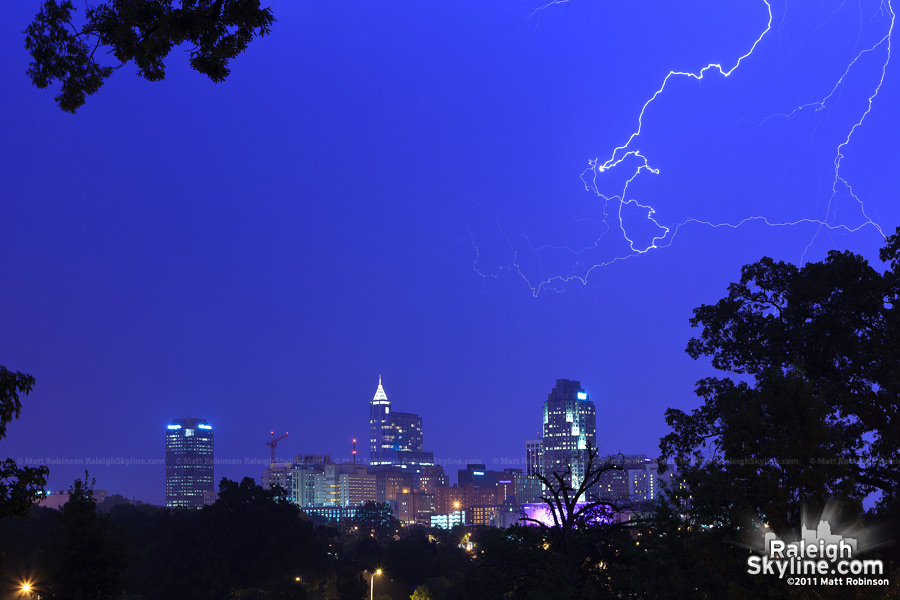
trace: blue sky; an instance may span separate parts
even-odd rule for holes
[[[4,136],[0,159],[1,365],[34,374],[38,385],[0,447],[4,456],[70,460],[51,469],[50,488],[64,488],[88,466],[99,488],[162,503],[163,467],[82,465],[79,459],[162,459],[165,426],[173,417],[204,416],[216,427],[218,458],[266,460],[268,431],[290,431],[278,454],[321,452],[347,457],[352,437],[367,438],[367,409],[380,373],[394,408],[423,415],[426,446],[452,470],[468,459],[502,467],[524,458],[524,442],[538,432],[542,403],[557,378],[579,379],[598,407],[598,441],[604,450],[656,454],[666,407],[696,407],[693,384],[711,369],[685,355],[692,307],[719,299],[744,265],[766,255],[795,262],[821,259],[829,249],[852,249],[875,261],[883,236],[897,227],[898,89],[894,62],[889,62],[890,2],[771,3],[772,18],[764,1],[671,3],[573,0],[541,9],[518,2],[272,2],[277,21],[270,36],[253,42],[224,84],[214,84],[189,69],[184,50],[172,52],[165,82],[146,83],[125,66],[74,116],[58,111],[51,90],[37,90],[27,81],[23,31],[40,4],[22,1],[7,7],[0,42]],[[598,194],[586,189],[581,176],[591,160],[608,161],[639,127],[642,133],[616,155],[639,151],[596,177]],[[753,48],[731,75],[673,76],[649,105],[670,71],[697,73],[713,62],[728,71]],[[236,464],[218,467],[217,476],[261,476],[261,466]]]

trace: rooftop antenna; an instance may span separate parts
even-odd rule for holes
[[[352,460],[353,464],[357,464],[357,452],[356,447],[357,439],[353,437],[352,442]]]

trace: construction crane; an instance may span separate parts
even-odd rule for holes
[[[271,439],[270,441],[266,442],[266,444],[270,449],[270,455],[271,457],[270,464],[275,462],[275,454],[277,443],[281,440],[288,436],[288,432],[281,436],[276,439],[274,435],[274,431],[270,431]]]

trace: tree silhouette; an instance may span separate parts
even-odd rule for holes
[[[535,473],[535,477],[542,483],[543,489],[542,501],[549,507],[555,526],[563,533],[564,539],[568,539],[569,534],[579,526],[583,527],[607,518],[612,514],[614,508],[618,508],[615,502],[597,497],[591,493],[596,487],[605,473],[614,470],[623,471],[624,456],[608,457],[603,459],[599,458],[599,450],[588,441],[583,455],[585,459],[584,474],[577,487],[572,487],[573,469],[571,460],[566,462],[564,471],[547,474]],[[544,525],[542,521],[526,517],[525,520]]]
[[[564,465],[566,470],[534,475],[543,484],[544,492],[541,498],[550,510],[553,520],[552,527],[535,518],[525,517],[525,521],[539,524],[544,529],[547,550],[535,568],[520,569],[522,576],[540,589],[544,598],[584,597],[604,597],[617,594],[616,588],[622,584],[613,574],[618,571],[626,555],[624,549],[634,544],[630,530],[645,523],[645,519],[637,518],[621,521],[617,516],[632,507],[626,500],[601,498],[594,492],[606,472],[624,470],[624,455],[601,458],[598,450],[589,441],[583,453],[584,459],[583,479],[573,482],[573,468],[570,460]]]
[[[880,256],[890,267],[881,274],[857,254],[832,251],[824,261],[798,266],[765,258],[743,268],[739,282],[729,285],[727,296],[714,304],[697,307],[690,324],[703,330],[689,342],[687,351],[694,359],[709,355],[713,366],[729,376],[704,378],[696,386],[704,405],[690,413],[670,408],[665,416],[673,431],[661,440],[662,455],[683,464],[695,501],[694,513],[709,524],[736,523],[744,518],[740,511],[755,513],[777,530],[797,528],[803,506],[821,509],[828,500],[837,501],[851,513],[860,514],[864,497],[875,490],[882,492],[882,504],[896,504],[900,490],[900,405],[900,235],[888,237]]]
[[[57,532],[50,551],[46,555],[48,582],[46,597],[70,600],[116,600],[122,597],[124,590],[124,571],[128,564],[128,557],[124,543],[116,531],[108,515],[100,514],[93,496],[94,479],[90,479],[86,470],[84,480],[76,479],[70,491],[68,500],[61,509],[62,529]]]
[[[77,24],[71,0],[45,0],[34,20],[26,30],[26,47],[32,59],[27,72],[35,86],[44,89],[56,80],[61,83],[61,92],[54,99],[63,111],[73,113],[85,103],[86,96],[96,93],[113,72],[132,61],[137,67],[139,76],[149,81],[165,79],[165,60],[173,48],[185,43],[190,44],[190,66],[215,82],[223,81],[230,73],[229,62],[243,52],[254,37],[268,34],[274,19],[270,8],[261,8],[259,0],[181,0],[179,9],[173,6],[173,0],[115,0],[86,7],[83,19]],[[97,61],[100,49],[115,59],[108,66]]]
[[[34,502],[39,499],[45,485],[49,471],[47,467],[19,467],[11,457],[0,462],[0,518],[14,517],[27,518]],[[28,395],[33,389],[35,382],[34,377],[18,372],[12,372],[0,365],[0,440],[5,437],[8,423],[20,416],[22,406],[19,395]]]

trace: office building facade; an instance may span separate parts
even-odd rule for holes
[[[588,456],[588,444],[596,449],[596,413],[594,404],[578,381],[558,379],[543,407],[543,423],[541,457],[541,474],[545,476],[555,472],[563,473],[570,469],[572,486],[577,488],[584,479]]]
[[[193,418],[174,419],[167,427],[166,434],[166,506],[172,508],[182,507],[199,508],[204,505],[204,493],[214,492],[214,440],[213,429],[205,419]]]
[[[466,469],[458,469],[458,485],[461,487],[468,484],[472,484],[476,487],[496,487],[500,472],[487,469],[485,464],[468,463]]]
[[[273,463],[263,473],[263,488],[270,489],[277,485],[283,488],[291,501],[302,508],[313,507],[351,507],[361,505],[368,501],[377,501],[377,475],[369,474],[366,466],[354,463],[333,463],[329,455],[312,455],[296,455],[294,463]]]
[[[543,444],[542,439],[536,439],[532,440],[526,440],[526,474],[530,476],[540,472],[543,449]]]
[[[433,453],[423,451],[423,437],[422,418],[414,413],[393,412],[379,376],[379,383],[370,405],[370,466],[394,466],[419,474],[423,472],[423,468],[434,464]]]

